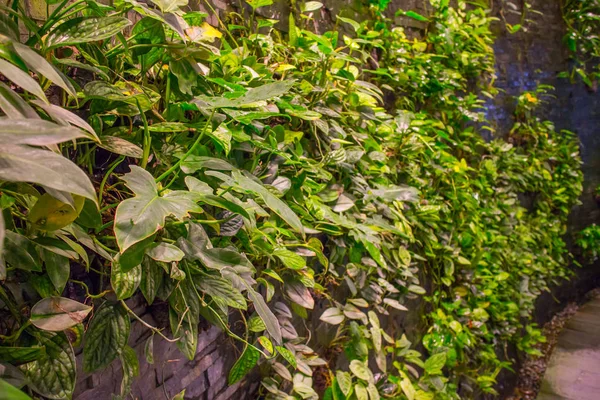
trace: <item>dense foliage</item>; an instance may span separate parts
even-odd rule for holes
[[[596,0],[567,0],[562,3],[563,20],[564,19],[566,26],[565,42],[571,54],[572,61],[572,67],[570,71],[561,74],[572,79],[579,77],[587,86],[596,90],[598,78],[600,75],[600,39],[598,36],[598,25],[600,21],[600,1]]]
[[[568,276],[569,254],[562,239],[568,213],[582,190],[576,137],[534,117],[545,88],[519,96],[514,128],[501,139],[485,142],[480,133],[487,129],[483,98],[495,96],[492,18],[483,6],[432,0],[432,15],[398,12],[427,26],[415,37],[385,18],[385,2],[371,5],[371,19],[361,23],[339,16],[334,30],[319,35],[309,29],[322,3],[309,2],[289,18],[287,38],[272,27],[276,21],[258,17],[254,9],[271,4],[270,0],[248,1],[249,15],[232,14],[216,28],[206,23],[204,13],[183,11],[186,1],[153,0],[152,4],[122,0],[109,7],[91,0],[63,1],[41,26],[30,20],[16,4],[0,13],[0,107],[5,115],[0,120],[0,250],[0,388],[26,399],[26,394],[62,400],[73,396],[76,370],[74,348],[83,346],[83,369],[90,373],[120,359],[124,372],[120,396],[125,398],[140,367],[134,351],[127,345],[131,319],[139,319],[126,300],[142,295],[147,303],[167,309],[169,331],[141,322],[162,340],[175,341],[185,356],[194,358],[201,319],[218,326],[240,343],[241,356],[228,375],[230,384],[240,380],[259,363],[266,373],[261,390],[267,398],[398,399],[458,399],[493,392],[498,371],[511,366],[503,351],[509,344],[531,353],[541,334],[531,322],[534,300],[548,286]],[[406,312],[409,299],[426,299],[425,334],[386,331],[382,322]],[[29,36],[22,44],[17,22],[28,28]],[[152,363],[152,337],[146,347],[146,359]],[[409,339],[422,341],[422,352],[414,349]]]

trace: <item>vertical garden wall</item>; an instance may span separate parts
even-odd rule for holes
[[[137,397],[143,399],[313,398],[342,399],[452,399],[497,396],[511,385],[506,372],[522,354],[536,354],[540,333],[536,324],[552,309],[547,290],[564,299],[595,285],[599,269],[588,266],[572,274],[568,225],[573,232],[592,223],[598,212],[592,193],[598,178],[593,155],[600,144],[595,138],[596,96],[593,85],[556,78],[558,73],[571,70],[559,5],[533,3],[527,11],[509,3],[419,2],[309,2],[285,4],[254,0],[238,4],[124,0],[107,5],[91,0],[48,5],[9,3],[0,10],[0,205],[2,209],[0,231],[0,390],[16,398],[93,399]]]

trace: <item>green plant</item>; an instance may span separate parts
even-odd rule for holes
[[[587,262],[592,263],[597,260],[600,253],[600,228],[595,224],[593,224],[581,230],[578,234],[575,242],[577,246],[582,250],[583,255]]]
[[[9,382],[49,398],[69,398],[73,392],[76,368],[73,348],[83,344],[83,370],[102,369],[119,357],[125,373],[119,396],[126,397],[140,366],[127,342],[132,318],[165,340],[176,342],[184,355],[194,359],[201,319],[218,326],[239,343],[241,355],[229,374],[229,383],[237,382],[259,363],[267,373],[262,390],[266,398],[422,398],[459,399],[459,385],[467,397],[494,392],[495,376],[511,362],[498,355],[509,342],[530,353],[541,338],[531,319],[535,297],[568,274],[569,255],[562,239],[568,214],[581,191],[580,161],[575,136],[535,117],[535,109],[547,86],[519,96],[515,125],[506,139],[483,140],[479,132],[487,127],[483,110],[484,98],[496,95],[490,12],[482,6],[433,0],[431,16],[402,12],[427,24],[422,36],[412,39],[385,17],[386,2],[372,6],[372,18],[361,23],[340,16],[337,21],[355,33],[341,38],[336,30],[317,35],[309,29],[318,2],[304,3],[297,18],[290,16],[287,39],[273,28],[274,21],[257,16],[255,9],[272,2],[249,2],[251,15],[230,14],[216,29],[205,22],[206,14],[187,10],[183,2],[122,0],[108,7],[89,0],[58,8],[40,28],[16,6],[0,21],[2,74],[15,85],[0,90],[0,141],[18,152],[0,151],[0,203],[4,233],[0,281],[0,362],[19,377]],[[428,354],[420,354],[402,332],[389,333],[379,321],[406,311],[406,301],[422,296],[429,302],[422,342]],[[168,329],[143,322],[129,306],[128,299],[139,296],[168,310]],[[315,304],[327,305],[319,319],[333,329],[330,342],[316,341]],[[22,45],[15,20],[29,28],[30,38]],[[132,26],[125,16],[132,11],[143,17]],[[153,361],[151,340],[146,348],[146,360]]]
[[[573,80],[578,75],[586,85],[591,88],[596,88],[598,76],[600,72],[598,68],[598,59],[600,56],[600,41],[595,33],[598,28],[600,9],[600,3],[596,0],[566,0],[562,4],[563,19],[567,28],[567,32],[564,39],[572,57],[573,65],[570,72],[565,72],[560,75],[564,77],[569,77]]]

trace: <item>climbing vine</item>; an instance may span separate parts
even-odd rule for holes
[[[485,99],[496,96],[490,12],[482,5],[432,0],[429,15],[403,10],[398,13],[421,22],[424,28],[415,33],[393,25],[385,1],[370,4],[371,18],[361,22],[338,15],[334,29],[318,35],[312,28],[324,5],[311,0],[287,20],[287,36],[274,28],[277,21],[260,17],[255,9],[272,4],[270,0],[247,1],[248,12],[232,13],[211,27],[204,12],[189,11],[185,2],[120,0],[108,7],[92,0],[64,1],[40,26],[20,8],[0,6],[0,107],[5,115],[0,121],[0,388],[23,400],[32,396],[71,399],[76,381],[75,348],[82,347],[82,370],[93,373],[119,359],[125,373],[118,397],[126,398],[140,366],[135,352],[127,345],[132,320],[153,332],[145,348],[146,361],[153,362],[153,340],[172,340],[190,360],[196,356],[200,321],[218,326],[236,342],[240,357],[229,373],[229,384],[239,382],[259,364],[264,374],[260,391],[266,398],[339,399],[459,399],[495,392],[496,375],[512,361],[502,354],[509,344],[531,353],[541,334],[531,320],[535,298],[552,284],[568,277],[570,256],[563,241],[567,216],[580,195],[582,178],[576,136],[535,117],[546,87],[518,96],[514,128],[500,139],[485,141]],[[410,311],[418,302],[425,302],[422,332],[386,330],[388,321]],[[169,316],[154,327],[138,317],[130,299],[141,299]],[[17,22],[28,29],[28,38],[22,42]]]

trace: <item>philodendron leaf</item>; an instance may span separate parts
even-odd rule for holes
[[[54,189],[79,195],[90,199],[96,203],[97,201],[93,185],[85,173],[74,163],[62,156],[49,151],[21,145],[3,144],[0,148],[0,179],[8,181],[37,183]]]
[[[93,318],[84,337],[83,360],[83,367],[85,372],[92,372],[96,370],[107,366],[119,355],[126,344],[129,337],[130,329],[130,321],[126,310],[118,303],[114,303],[105,302],[95,313]]]
[[[45,347],[46,351],[44,355],[34,362],[29,363],[24,366],[26,376],[30,382],[29,386],[35,391],[46,398],[53,399],[71,399],[74,390],[76,378],[76,364],[74,351],[64,332],[58,333],[43,332],[41,334],[40,345]]]
[[[187,215],[189,211],[202,211],[196,203],[196,195],[187,191],[172,191],[163,196],[159,196],[157,186],[152,175],[140,167],[131,166],[131,172],[122,177],[128,187],[135,193],[135,197],[122,201],[119,205],[116,212],[114,229],[118,245],[122,252],[132,245],[150,236],[163,227],[166,216],[171,215],[180,220]]]
[[[247,346],[244,351],[240,357],[236,362],[230,371],[228,378],[229,386],[239,381],[257,364],[260,357],[260,352],[253,347]]]
[[[31,400],[31,397],[30,397],[17,388],[8,383],[0,378],[0,400]]]
[[[180,261],[185,255],[183,251],[176,246],[170,243],[160,242],[152,245],[146,252],[149,257],[157,261],[164,262],[169,262]]]
[[[118,16],[110,16],[106,17],[91,17],[93,18],[81,17],[73,18],[65,22],[59,26],[48,35],[46,39],[46,46],[47,50],[60,46],[72,45],[103,40],[114,36],[132,23],[129,19]]]
[[[37,346],[33,347],[16,347],[0,346],[0,362],[6,362],[17,365],[30,362],[39,359],[45,352],[44,347]]]
[[[86,305],[70,299],[61,297],[49,297],[41,300],[32,307],[30,319],[33,325],[43,330],[56,332],[65,330],[82,322],[93,308]]]
[[[121,269],[121,265],[117,259],[115,259],[111,268],[111,285],[118,299],[126,299],[131,297],[140,284],[142,276],[142,268],[140,264],[125,272]]]

